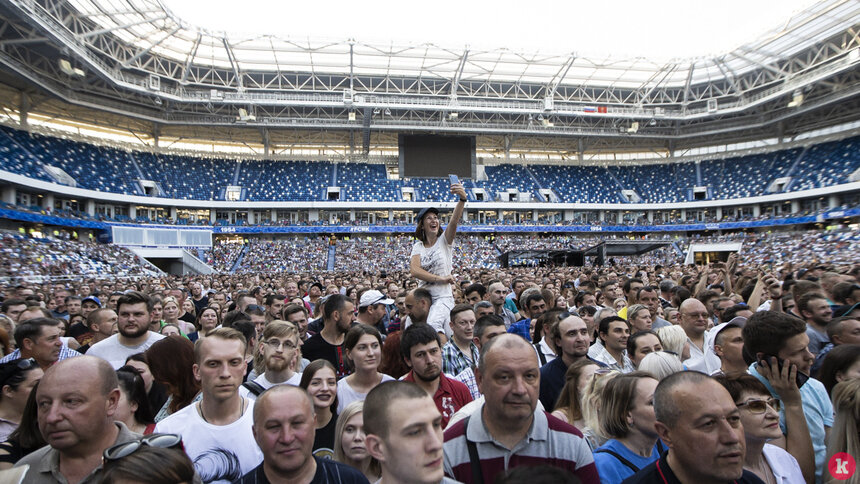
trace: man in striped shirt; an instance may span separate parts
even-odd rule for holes
[[[524,339],[511,334],[504,334],[492,339],[482,349],[475,377],[487,400],[481,409],[469,417],[452,425],[444,434],[444,467],[446,475],[467,484],[494,481],[497,475],[515,467],[546,465],[563,468],[573,473],[585,484],[598,483],[599,479],[590,449],[578,430],[545,412],[536,409],[540,384],[540,369],[535,351]]]

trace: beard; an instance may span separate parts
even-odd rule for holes
[[[413,369],[414,376],[422,381],[427,382],[431,382],[435,380],[440,377],[441,371],[441,367],[436,367],[436,370],[431,370],[425,369],[425,372],[423,374],[419,373]]]
[[[137,338],[142,336],[146,334],[149,330],[148,326],[139,327],[138,326],[136,330],[132,328],[128,328],[124,326],[119,328],[119,332],[122,336],[130,338]]]
[[[266,359],[265,363],[266,367],[266,370],[270,370],[275,372],[279,372],[285,370],[288,366],[290,362],[285,359],[276,359],[271,357]]]

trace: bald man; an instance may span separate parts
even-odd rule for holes
[[[262,393],[256,401],[253,413],[253,435],[263,454],[263,462],[236,482],[240,484],[254,484],[272,482],[350,484],[366,484],[370,481],[353,467],[328,459],[321,459],[313,456],[312,452],[316,429],[316,420],[312,399],[304,389],[289,385],[277,385]]]
[[[16,466],[31,465],[22,483],[101,483],[103,452],[114,445],[131,441],[141,437],[127,428],[123,423],[114,421],[120,394],[116,374],[111,365],[104,360],[89,355],[60,361],[46,370],[37,390],[38,420],[39,428],[48,445],[26,456],[17,462]]]
[[[537,408],[541,374],[538,359],[533,347],[522,337],[508,333],[493,338],[483,347],[475,374],[478,385],[485,398],[485,404],[472,415],[450,426],[444,434],[444,466],[446,475],[467,484],[481,482],[493,482],[497,475],[519,466],[549,465],[565,469],[575,474],[584,483],[598,483],[599,479],[590,449],[579,430]],[[470,440],[476,444],[479,462],[473,462],[466,441],[467,431]],[[476,466],[481,475],[478,479],[473,470]]]
[[[709,323],[709,314],[705,305],[696,298],[688,298],[679,307],[680,325],[684,330],[688,338],[690,357],[683,362],[687,369],[701,372],[709,375],[720,369],[722,362],[707,343],[706,339]]]

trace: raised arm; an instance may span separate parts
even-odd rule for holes
[[[463,185],[458,183],[451,185],[450,192],[459,196],[459,200],[455,208],[450,221],[444,232],[444,236],[448,245],[453,244],[454,238],[456,235],[457,227],[463,213],[465,204],[467,197]]]

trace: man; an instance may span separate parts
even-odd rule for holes
[[[256,298],[255,298],[246,292],[241,294],[237,295],[236,302],[236,309],[244,313],[249,305],[256,305]]]
[[[311,335],[308,332],[308,313],[306,308],[302,305],[296,303],[288,305],[284,309],[284,316],[285,320],[297,326],[299,338],[301,342],[300,344],[304,344]]]
[[[241,397],[238,391],[245,374],[245,338],[233,328],[217,328],[195,342],[195,362],[192,367],[195,380],[200,382],[202,397],[199,402],[189,405],[158,422],[155,429],[155,433],[172,433],[181,435],[185,452],[191,458],[202,481],[208,483],[216,482],[225,483],[233,482],[259,465],[264,457],[255,442],[252,429],[253,425],[254,401]]]
[[[783,313],[771,311],[759,311],[750,317],[743,329],[744,349],[745,353],[756,360],[775,357],[786,364],[795,365],[798,372],[809,374],[814,357],[808,350],[809,339],[803,321]],[[833,423],[833,407],[823,384],[811,377],[800,389],[802,405],[815,454],[816,480],[820,482],[826,462],[826,440]],[[758,361],[749,366],[749,373],[759,379],[770,391],[774,398],[780,398],[767,379],[758,372]],[[785,433],[785,408],[780,408],[780,425]]]
[[[449,418],[461,407],[472,400],[471,395],[465,384],[447,377],[442,371],[442,358],[440,338],[437,332],[430,326],[426,324],[415,324],[403,331],[401,338],[401,352],[405,363],[411,370],[402,380],[414,382],[432,397],[439,411],[442,415],[442,429],[446,426]]]
[[[710,377],[696,371],[685,371],[668,376],[660,382],[655,391],[654,398],[655,427],[660,438],[669,448],[659,459],[624,481],[625,484],[668,483],[750,484],[762,482],[752,472],[744,470],[745,439],[738,408],[726,389]]]
[[[490,314],[478,318],[473,329],[473,342],[477,347],[480,355],[480,349],[491,339],[501,334],[506,334],[506,329],[504,326],[504,321],[498,316]],[[471,365],[452,378],[463,383],[467,386],[473,399],[477,399],[481,398],[481,394],[474,376],[474,367],[477,362],[476,358]]]
[[[816,359],[811,369],[811,376],[818,378],[816,375],[825,357],[831,350],[837,346],[845,344],[860,345],[860,318],[853,316],[844,316],[831,319],[827,326],[827,332],[830,342],[816,355]]]
[[[722,296],[717,298],[712,302],[713,308],[713,313],[715,317],[715,324],[719,324],[724,323],[730,321],[724,316],[725,311],[735,305],[735,301],[727,297]]]
[[[536,289],[530,289],[523,292],[522,297],[523,304],[522,309],[529,317],[511,325],[507,332],[522,336],[527,341],[531,342],[532,321],[536,321],[547,309],[547,304],[542,294]]]
[[[524,278],[518,277],[512,280],[510,287],[510,292],[506,295],[505,304],[506,308],[515,315],[515,321],[520,320],[519,308],[521,307],[520,302],[521,293],[526,289],[526,284]]]
[[[100,483],[102,479],[103,452],[114,445],[132,441],[141,436],[130,431],[122,422],[115,422],[120,395],[116,373],[107,362],[93,357],[84,356],[61,362],[47,369],[39,384],[36,394],[37,417],[39,430],[48,445],[20,459],[15,466],[31,466],[22,483]]]
[[[458,304],[453,307],[450,314],[452,337],[442,348],[442,371],[448,376],[453,377],[476,364],[480,352],[474,341],[474,328],[476,321],[476,316],[470,304]]]
[[[565,383],[565,375],[569,366],[575,362],[588,358],[588,352],[590,344],[590,338],[586,322],[577,316],[570,315],[551,327],[550,336],[561,354],[540,368],[540,400],[544,408],[553,409]]]
[[[432,296],[428,290],[421,288],[417,288],[407,293],[404,303],[406,310],[407,320],[401,329],[405,329],[412,324],[426,323],[429,315],[429,309],[432,304]]]
[[[813,355],[817,355],[821,350],[825,346],[830,342],[826,332],[826,326],[832,318],[832,310],[827,299],[823,294],[815,293],[808,293],[800,297],[796,302],[796,308],[798,312],[807,324],[807,329],[806,333],[809,338],[809,350]]]
[[[581,291],[576,294],[574,298],[573,303],[574,308],[578,310],[583,307],[590,306],[596,306],[596,298],[593,292],[585,291]],[[567,309],[566,307],[561,309]]]
[[[602,291],[604,295],[604,299],[609,307],[614,300],[621,296],[620,292],[618,291],[618,287],[616,279],[608,279],[600,285]]]
[[[644,283],[641,279],[635,278],[631,278],[624,282],[622,287],[623,289],[624,296],[628,304],[618,312],[618,316],[626,320],[627,318],[627,308],[637,303],[637,295],[640,289],[644,287]]]
[[[505,306],[505,293],[506,293],[504,284],[498,281],[495,281],[489,285],[487,296],[489,301],[493,307],[493,313],[502,318],[507,329],[517,321],[517,315],[506,307]]]
[[[746,318],[735,318],[732,321],[720,324],[712,329],[707,339],[711,351],[720,359],[721,365],[719,370],[714,371],[713,375],[737,375],[746,373],[747,369],[747,365],[743,357],[743,343],[742,328],[746,321]]]
[[[318,301],[323,294],[324,288],[321,283],[315,282],[308,288],[308,294],[303,298],[306,303],[310,305],[310,311],[313,312],[316,305]]]
[[[706,343],[705,338],[705,333],[708,327],[710,317],[706,307],[699,299],[689,298],[682,303],[679,309],[680,319],[680,325],[684,330],[688,338],[690,353],[690,358],[682,362],[688,369],[710,374],[720,368],[720,360]]]
[[[70,296],[70,292],[64,288],[56,289],[53,295],[54,303],[56,307],[52,312],[52,317],[59,319],[68,319],[68,312],[66,311],[65,302],[66,298]]]
[[[19,315],[25,310],[27,309],[26,301],[21,299],[8,299],[0,305],[0,313],[10,318],[13,322],[17,323]]]
[[[379,330],[382,335],[388,334],[383,321],[387,314],[387,309],[388,305],[393,304],[394,300],[386,298],[380,291],[370,289],[361,294],[359,305],[358,322],[366,324]]]
[[[46,370],[58,361],[80,356],[80,353],[64,346],[60,337],[60,321],[49,318],[40,317],[34,319],[30,319],[17,325],[14,332],[17,349],[0,360],[3,363],[21,358],[33,358],[43,370]]]
[[[664,295],[669,295],[676,283],[671,279],[667,278],[661,282],[658,287],[659,291],[659,297],[660,303],[664,309],[671,307],[671,302],[664,297]]]
[[[299,345],[298,338],[298,331],[294,325],[280,320],[275,320],[266,325],[260,345],[259,353],[263,355],[265,372],[254,379],[255,380],[244,383],[239,390],[241,396],[254,399],[267,389],[280,384],[298,386],[301,379],[301,373],[293,371],[293,364],[297,354]]]
[[[68,319],[76,315],[81,314],[81,309],[82,299],[80,296],[76,296],[72,295],[65,298],[65,306],[67,313]]]
[[[87,354],[107,360],[116,370],[124,365],[127,358],[134,354],[144,352],[153,344],[165,336],[149,330],[152,301],[144,294],[132,291],[121,297],[117,304],[117,319],[118,334],[113,335],[90,347]]]
[[[608,368],[626,373],[630,372],[635,369],[632,362],[626,353],[627,341],[630,335],[630,324],[619,316],[610,316],[600,320],[598,324],[598,339],[588,350],[588,358],[607,366]]]
[[[89,343],[82,346],[76,350],[84,355],[94,345],[108,338],[114,334],[113,328],[116,323],[117,325],[118,317],[115,311],[106,308],[91,311],[87,317],[87,326],[92,335]]]
[[[667,327],[673,325],[670,322],[660,317],[658,311],[661,306],[661,304],[657,289],[651,286],[645,286],[638,291],[637,298],[638,304],[641,304],[647,307],[652,319],[652,331],[663,327]]]
[[[323,312],[324,328],[318,333],[307,339],[302,349],[303,356],[311,361],[322,358],[328,360],[337,370],[337,378],[345,377],[348,372],[343,347],[344,338],[354,320],[354,305],[345,295],[336,294],[328,297],[324,305]]]
[[[267,322],[265,307],[254,304],[251,304],[246,307],[245,313],[249,316],[250,320],[255,326],[258,339],[263,337],[262,336],[263,331]]]
[[[463,292],[467,302],[471,305],[477,304],[479,301],[484,300],[487,292],[487,290],[483,284],[479,283],[475,283],[466,287]]]
[[[292,386],[276,386],[265,392],[258,398],[253,410],[253,436],[263,455],[263,462],[234,483],[242,484],[261,484],[273,482],[336,484],[367,484],[367,479],[356,469],[330,459],[321,459],[313,456],[312,452],[316,427],[316,419],[312,400],[305,390]]]
[[[215,293],[211,296],[211,301],[216,303],[218,304],[223,308],[227,303],[227,297],[226,293],[220,291]]]
[[[209,299],[208,295],[203,293],[202,286],[199,282],[191,282],[189,286],[190,292],[192,297],[192,301],[195,307],[196,314],[198,314],[209,305]]]
[[[494,314],[494,308],[492,304],[488,301],[480,301],[474,305],[473,310],[475,312],[476,318],[480,318],[484,316]]]
[[[265,319],[267,323],[273,320],[281,319],[281,313],[285,305],[285,297],[277,294],[270,294],[266,296],[265,303]]]
[[[442,418],[432,399],[419,387],[411,382],[389,381],[374,387],[369,393],[364,403],[363,415],[366,447],[369,454],[381,464],[381,477],[378,484],[398,484],[403,483],[452,484],[456,482],[444,477],[442,456],[443,449]]]
[[[88,296],[82,300],[81,305],[81,313],[85,318],[93,311],[100,308],[101,306],[100,300],[95,296]]]
[[[116,291],[111,293],[107,302],[106,307],[115,311],[116,311],[117,307],[117,303],[120,297],[125,294],[122,292]]]
[[[482,351],[476,374],[479,386],[486,397],[483,407],[471,416],[452,425],[444,434],[444,466],[446,475],[467,484],[494,481],[498,475],[512,468],[523,466],[549,465],[573,472],[584,483],[598,483],[599,479],[590,449],[578,430],[537,408],[540,377],[537,356],[531,344],[514,335],[504,334],[489,341]],[[474,443],[475,451],[470,453],[468,441]]]

